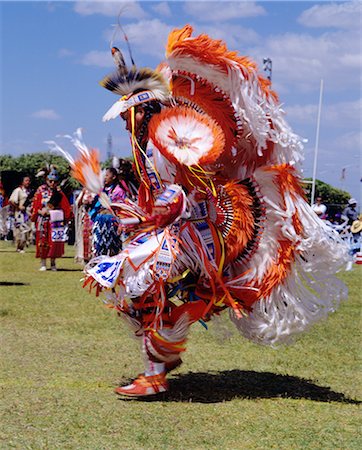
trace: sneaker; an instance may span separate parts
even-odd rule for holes
[[[39,271],[46,271],[47,270],[46,266],[41,266],[39,269]]]
[[[168,373],[178,368],[182,363],[182,362],[181,358],[180,358],[176,360],[171,362],[165,363],[165,369],[166,373]]]
[[[19,252],[20,254],[24,254],[26,252],[24,250],[20,250]]]
[[[57,271],[57,270],[56,266],[51,266],[51,271]]]
[[[165,377],[166,373],[162,373],[154,376],[145,376],[142,374],[137,377],[132,383],[126,386],[119,387],[115,389],[115,394],[133,397],[140,397],[153,395],[164,392],[168,391],[168,383]]]

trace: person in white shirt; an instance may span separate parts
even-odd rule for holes
[[[312,210],[322,219],[324,219],[326,216],[327,207],[322,202],[322,198],[317,196],[316,201],[312,206]]]
[[[31,181],[29,176],[23,177],[21,185],[15,189],[12,193],[10,197],[9,202],[14,209],[14,225],[13,229],[14,241],[16,248],[16,252],[24,253],[24,247],[29,243],[29,239],[31,230],[29,216],[27,212],[27,201],[30,192],[29,189]]]

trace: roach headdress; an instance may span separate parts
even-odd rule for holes
[[[169,91],[167,83],[162,74],[149,68],[137,68],[133,65],[130,69],[126,66],[125,61],[121,52],[118,48],[112,47],[111,51],[117,70],[113,73],[107,76],[99,83],[108,90],[122,97],[103,115],[103,121],[107,121],[115,118],[130,108],[146,102],[154,100],[163,103],[167,102],[169,95]]]

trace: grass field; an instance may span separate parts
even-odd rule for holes
[[[136,342],[114,312],[104,307],[101,301],[81,288],[81,269],[72,260],[73,247],[68,247],[66,257],[58,261],[59,272],[39,272],[33,248],[23,255],[15,253],[11,243],[0,242],[1,402],[0,449],[6,449],[329,449],[362,449],[360,404],[361,396],[360,307],[362,266],[355,266],[352,272],[340,274],[350,290],[349,299],[326,321],[317,325],[292,346],[275,350],[254,345],[236,334],[226,317],[210,325],[208,332],[198,324],[193,326],[183,364],[170,378],[170,394],[149,401],[123,400],[114,395],[113,388],[141,371],[142,365]]]

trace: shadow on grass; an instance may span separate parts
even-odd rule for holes
[[[71,269],[69,268],[57,268],[57,272],[81,272],[82,270],[82,268]]]
[[[304,399],[321,402],[337,402],[351,404],[361,404],[361,401],[350,399],[342,393],[332,391],[329,387],[319,386],[308,380],[294,376],[277,374],[269,372],[233,370],[213,373],[198,373],[176,374],[169,381],[169,392],[152,397],[144,397],[137,400],[146,401],[185,402],[206,403],[215,403],[240,399],[260,399],[279,398]]]
[[[29,286],[30,284],[31,283],[15,282],[10,282],[4,281],[0,281],[0,286]]]
[[[10,248],[12,249],[0,249],[0,253],[7,253],[18,254],[14,248]],[[25,253],[30,254],[35,254],[35,251],[33,250],[26,250]],[[21,254],[20,256],[22,256]]]

